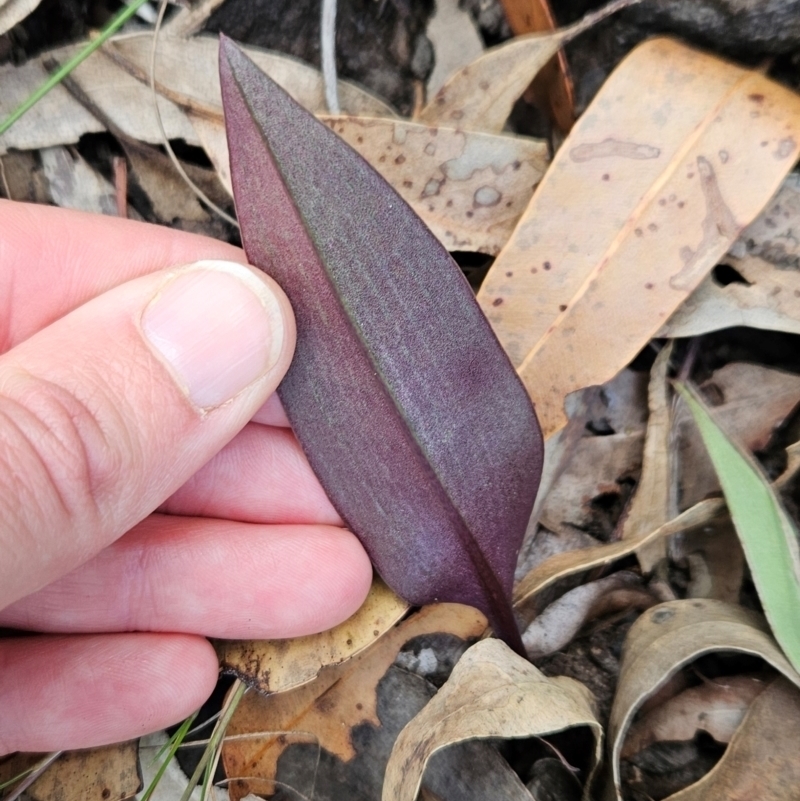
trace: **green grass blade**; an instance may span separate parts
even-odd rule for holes
[[[4,133],[43,97],[56,86],[90,55],[107,41],[124,23],[128,21],[147,0],[131,0],[130,5],[125,5],[96,38],[87,44],[82,50],[50,76],[47,80],[13,111],[0,125],[0,136]]]
[[[698,427],[720,481],[729,511],[743,548],[757,591],[775,638],[794,667],[800,671],[800,549],[797,529],[782,505],[769,481],[753,457],[730,440],[716,423],[700,396],[686,385],[676,383],[676,389],[687,404]]]
[[[157,787],[170,761],[174,758],[175,754],[182,743],[196,717],[197,713],[194,713],[182,723],[166,744],[159,750],[154,759],[157,759],[166,752],[166,756],[150,784],[140,799],[140,801],[147,801],[151,796]]]

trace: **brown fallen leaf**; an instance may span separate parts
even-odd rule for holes
[[[541,591],[562,579],[614,561],[634,553],[638,549],[662,538],[672,536],[705,524],[724,513],[726,507],[722,499],[711,499],[700,502],[657,529],[639,537],[604,544],[575,551],[558,553],[536,566],[516,584],[514,591],[514,606],[520,612],[524,613],[529,602]]]
[[[800,402],[800,376],[779,370],[749,363],[729,363],[715,372],[700,388],[714,409],[716,417],[727,433],[753,452],[761,451],[766,447],[773,432]],[[686,508],[720,490],[718,478],[685,403],[681,402],[676,407],[674,421],[680,468],[678,501],[680,509]]]
[[[680,600],[661,604],[647,611],[635,622],[628,635],[623,649],[618,686],[611,713],[608,729],[613,780],[612,794],[620,801],[620,755],[627,732],[641,704],[672,676],[688,664],[706,654],[716,652],[736,652],[758,656],[800,688],[800,678],[771,636],[768,625],[761,615],[737,605],[708,599],[704,600]]]
[[[793,165],[800,150],[800,98],[757,73],[747,71],[667,39],[653,39],[641,45],[615,70],[563,144],[510,240],[493,264],[477,297],[528,389],[547,437],[565,425],[564,397],[578,388],[605,383],[637,354],[726,252],[742,230],[762,209]]]
[[[657,741],[687,741],[693,739],[697,731],[705,731],[719,742],[726,743],[730,741],[753,701],[768,686],[763,675],[735,675],[714,680],[707,680],[699,685],[688,688],[639,718],[631,725],[620,754],[620,759],[625,759]]]
[[[350,735],[354,726],[367,722],[380,726],[376,711],[376,687],[406,641],[421,634],[447,632],[463,639],[477,638],[487,626],[485,616],[472,608],[454,604],[442,604],[426,607],[391,630],[371,647],[344,663],[323,669],[313,681],[289,691],[268,696],[251,693],[245,695],[232,719],[227,734],[231,735],[264,732],[300,732],[317,740],[320,746],[346,762],[356,755]],[[222,759],[228,777],[252,776],[268,782],[274,781],[279,758],[288,744],[285,736],[266,736],[251,740],[231,740],[224,745]],[[232,782],[231,801],[240,801],[250,790],[247,780]]]
[[[384,801],[415,801],[427,762],[433,754],[451,744],[474,738],[517,738],[541,736],[584,725],[591,730],[595,741],[593,767],[599,763],[602,753],[602,729],[594,714],[592,696],[588,689],[577,681],[564,677],[548,678],[500,641],[489,638],[476,644],[462,656],[445,685],[417,716],[399,734],[387,766],[382,797]]]
[[[676,491],[671,442],[671,422],[672,394],[667,378],[672,352],[671,342],[662,349],[651,369],[648,397],[649,414],[642,458],[642,469],[622,529],[622,540],[636,538],[655,530],[677,514]],[[639,550],[637,556],[643,572],[648,573],[667,556],[667,544],[665,539],[661,539]]]
[[[647,608],[658,602],[641,585],[641,577],[630,571],[619,571],[607,577],[581,585],[565,593],[541,612],[524,631],[522,638],[529,658],[535,660],[560,650],[569,644],[588,621],[601,615],[608,614],[621,608]],[[617,601],[612,600],[617,594]]]
[[[541,524],[552,531],[563,533],[571,527],[586,531],[602,541],[609,540],[615,522],[608,513],[612,505],[618,514],[627,501],[630,486],[641,467],[643,438],[641,433],[584,437],[577,442],[563,471],[554,483],[543,503],[540,519]],[[598,499],[604,502],[598,505]]]
[[[152,33],[146,32],[115,38],[74,70],[71,77],[87,97],[128,137],[151,144],[161,144],[162,138],[155,114],[149,83],[149,70]],[[161,96],[159,107],[168,139],[185,139],[188,144],[199,145],[200,140],[183,108],[190,107],[200,112],[222,115],[217,60],[218,41],[216,37],[204,36],[187,39],[161,36],[157,53],[157,78]],[[104,131],[104,126],[61,86],[57,86],[0,137],[0,155],[11,149],[32,149],[74,143],[84,134]],[[313,112],[325,109],[323,82],[319,71],[293,58],[244,46],[245,52],[294,97]],[[0,66],[0,119],[4,117],[43,83],[48,75],[41,62],[53,60],[62,65],[80,50],[85,43],[56,49],[18,67],[11,65]],[[339,81],[340,106],[348,113],[381,116],[395,114],[386,104],[355,85]]]
[[[64,752],[25,792],[29,801],[119,801],[130,798],[142,787],[138,769],[138,745],[136,740],[95,749]],[[38,754],[17,753],[0,762],[0,783],[7,781],[38,762],[42,755]]]
[[[57,206],[113,216],[117,215],[116,193],[114,186],[95,170],[76,152],[63,147],[42,148],[40,155],[43,173],[47,181],[51,199]]]
[[[542,67],[525,92],[526,98],[547,112],[551,120],[562,133],[567,134],[574,123],[575,117],[573,84],[569,72],[566,56],[562,49]],[[553,31],[557,26],[548,0],[501,0],[509,24],[515,36]]]
[[[546,168],[547,148],[543,142],[525,137],[476,133],[449,128],[428,126],[396,119],[321,115],[321,119],[358,152],[384,177],[415,210],[448,250],[479,251],[492,255],[498,252],[510,235]],[[222,122],[189,114],[207,153],[229,191],[231,186],[226,136]]]
[[[466,66],[481,56],[485,49],[482,39],[470,14],[457,0],[436,0],[433,16],[429,19],[426,31],[426,36],[433,47],[434,65],[425,85],[427,97],[432,96],[452,74]]]
[[[0,35],[5,33],[18,23],[25,19],[31,13],[37,8],[42,0],[0,0]]]
[[[675,561],[685,559],[689,566],[690,580],[686,590],[686,598],[711,598],[738,604],[745,573],[745,558],[739,538],[729,517],[722,517],[690,532],[685,532],[673,540],[670,557]]]
[[[325,668],[340,664],[368,648],[396,624],[408,610],[408,604],[391,591],[382,580],[376,577],[364,602],[356,613],[343,623],[329,630],[318,634],[280,640],[217,640],[215,646],[223,672],[231,673],[260,692],[266,694],[283,692],[310,682]]]
[[[515,103],[539,71],[559,50],[563,45],[610,14],[636,0],[614,0],[604,8],[587,15],[578,23],[548,34],[532,34],[519,37],[493,48],[451,77],[422,110],[418,118],[420,122],[428,124],[458,125],[463,128],[498,133],[502,130]]]
[[[800,245],[796,233],[800,224],[800,175],[792,173],[785,180],[777,193],[757,219],[743,231],[740,237],[721,261],[722,266],[707,277],[659,331],[658,336],[675,337],[697,336],[712,331],[740,325],[800,334]]]
[[[755,699],[725,753],[715,767],[702,779],[684,790],[670,796],[666,801],[705,801],[709,799],[758,799],[762,801],[796,801],[800,785],[800,749],[796,746],[800,740],[800,692],[796,685],[784,678],[778,678]]]

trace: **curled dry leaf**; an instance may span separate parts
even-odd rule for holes
[[[44,175],[48,183],[50,195],[54,203],[58,206],[101,214],[117,216],[116,194],[113,185],[95,170],[77,153],[62,147],[42,148],[40,155]]]
[[[380,727],[376,709],[376,687],[405,643],[412,638],[424,634],[446,632],[463,639],[477,638],[485,631],[486,619],[479,611],[461,605],[441,604],[426,607],[391,630],[372,646],[344,663],[323,669],[313,681],[285,692],[264,696],[254,693],[245,694],[228,727],[228,735],[268,732],[267,736],[255,739],[229,740],[223,748],[223,763],[228,777],[252,776],[269,781],[276,779],[278,759],[288,745],[286,737],[274,736],[276,732],[298,732],[316,739],[321,747],[347,762],[355,756],[351,734],[352,728],[366,721]],[[235,797],[240,798],[249,792],[246,782],[237,782]]]
[[[25,19],[31,13],[37,8],[42,0],[0,0],[0,35],[5,33],[18,23]]]
[[[371,164],[413,209],[448,250],[477,251],[495,255],[506,242],[546,169],[548,149],[543,142],[525,137],[477,133],[386,118],[339,116],[323,116],[319,118]],[[193,124],[223,183],[232,191],[227,143],[223,124],[189,113]]]
[[[498,640],[486,639],[471,647],[460,659],[447,682],[427,705],[400,733],[387,766],[382,797],[384,801],[414,801],[419,790],[426,764],[434,753],[451,744],[474,738],[517,738],[541,736],[579,726],[589,727],[595,739],[594,766],[602,756],[602,729],[594,714],[592,696],[588,689],[577,681],[564,677],[548,678]]]
[[[88,750],[64,752],[25,792],[25,798],[34,801],[102,801],[106,799],[127,799],[134,795],[141,787],[138,765],[138,744],[136,740]],[[5,782],[39,762],[43,754],[17,753],[0,762],[0,783]]]
[[[293,362],[278,391],[294,431],[323,487],[349,528],[360,538],[383,580],[402,597],[416,605],[445,601],[470,604],[485,612],[495,633],[521,652],[522,646],[510,602],[516,560],[538,487],[542,461],[542,439],[530,400],[479,308],[465,278],[452,258],[396,192],[357,154],[274,83],[228,39],[222,39],[220,64],[235,200],[247,259],[277,280],[291,301],[297,322],[297,344]]]
[[[622,540],[637,538],[655,530],[672,518],[677,511],[671,442],[671,422],[672,394],[667,378],[672,352],[672,344],[668,343],[661,351],[651,369],[648,393],[648,406],[649,412],[643,453],[641,474],[625,519],[622,525]],[[643,572],[648,573],[667,555],[666,539],[661,539],[639,550],[637,556]]]
[[[514,593],[514,606],[520,610],[524,609],[534,596],[560,579],[606,564],[635,553],[637,549],[656,541],[706,524],[725,512],[725,503],[720,499],[709,499],[699,503],[657,529],[639,537],[556,554],[536,566],[517,583]]]
[[[682,791],[672,795],[665,801],[705,801],[709,799],[758,799],[762,801],[795,801],[800,785],[800,749],[796,746],[800,740],[800,690],[792,683],[783,678],[777,678],[755,699],[721,759],[710,772],[699,781]]]
[[[420,122],[431,124],[456,125],[468,129],[499,133],[503,128],[515,103],[539,71],[559,50],[563,45],[610,14],[636,0],[615,0],[604,8],[588,15],[576,24],[552,33],[521,36],[492,49],[451,77],[423,109],[418,118]]]
[[[217,641],[215,645],[223,672],[232,673],[252,687],[265,694],[282,692],[312,681],[323,668],[336,665],[346,661],[370,646],[396,624],[408,609],[408,604],[392,592],[380,579],[376,578],[366,599],[358,611],[345,622],[329,630],[318,634],[284,640],[248,641],[235,640]]]
[[[631,725],[619,757],[623,760],[658,741],[688,741],[693,739],[698,731],[708,732],[717,742],[729,743],[753,701],[767,686],[764,676],[752,675],[734,675],[715,680],[709,680],[681,692],[639,718]]]
[[[708,653],[730,651],[758,656],[800,687],[800,678],[771,636],[765,620],[761,615],[737,605],[708,599],[704,600],[680,600],[661,604],[647,611],[635,622],[628,635],[623,649],[618,686],[611,713],[608,730],[614,787],[611,794],[620,801],[620,755],[627,732],[638,710],[646,699],[654,693],[684,666]]]
[[[560,430],[566,422],[563,406],[566,395],[579,388],[603,383],[627,365],[699,283],[771,197],[796,160],[800,147],[800,97],[754,72],[750,72],[663,38],[640,44],[612,74],[562,146],[510,240],[495,261],[479,293],[479,301],[534,400],[547,437]],[[586,225],[574,224],[577,207]]]
[[[690,409],[720,480],[727,505],[741,543],[759,597],[776,639],[795,668],[800,670],[800,632],[797,625],[797,611],[800,607],[800,548],[797,529],[760,466],[751,455],[729,438],[716,422],[698,394],[689,387],[676,383],[676,388]]]
[[[786,179],[777,194],[754,222],[748,226],[721,262],[725,267],[708,276],[659,331],[658,336],[675,337],[697,336],[712,331],[735,326],[745,326],[800,334],[800,247],[796,233],[800,224],[800,175],[792,173]]]
[[[655,604],[656,600],[641,586],[641,578],[631,571],[619,571],[607,577],[580,586],[568,591],[538,615],[523,633],[522,638],[529,658],[535,660],[560,650],[571,642],[585,623],[597,616],[608,614],[621,608],[646,608]]]

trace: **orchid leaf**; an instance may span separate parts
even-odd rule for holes
[[[542,438],[530,400],[455,262],[407,204],[356,152],[296,103],[229,40],[222,38],[220,68],[234,195],[248,261],[269,273],[285,289],[294,309],[299,333],[294,361],[278,391],[286,412],[315,472],[344,521],[361,540],[386,584],[415,606],[445,601],[472,605],[485,613],[496,633],[519,651],[522,647],[510,604],[515,564],[538,485],[542,460]]]

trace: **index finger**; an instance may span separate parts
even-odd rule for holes
[[[0,200],[0,297],[4,301],[0,311],[0,353],[4,352],[70,311],[96,296],[133,278],[163,269],[206,259],[216,259],[247,263],[244,251],[220,241],[151,224],[57,208]]]

